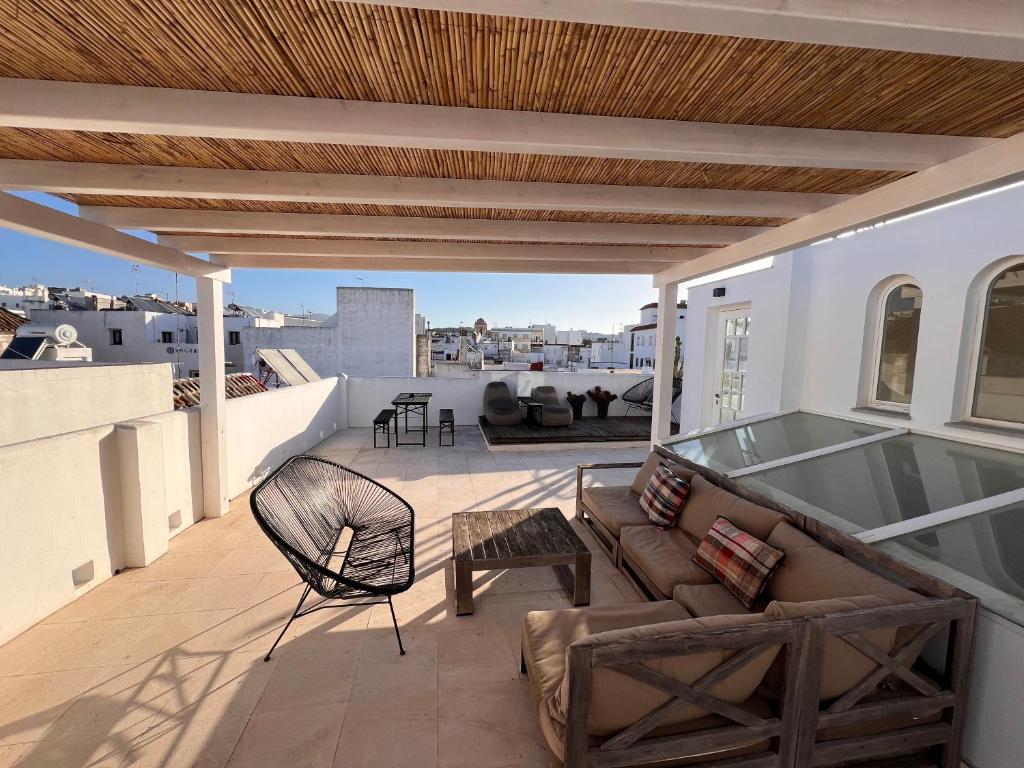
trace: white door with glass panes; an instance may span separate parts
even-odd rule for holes
[[[749,308],[721,311],[718,318],[718,346],[712,410],[712,423],[716,424],[733,421],[741,417],[744,409],[745,390],[747,381],[748,353],[750,326]]]

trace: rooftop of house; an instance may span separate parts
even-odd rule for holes
[[[550,568],[494,571],[476,575],[476,614],[456,617],[451,578],[451,514],[471,509],[558,506],[568,518],[574,510],[576,452],[540,451],[489,454],[476,429],[459,430],[456,446],[373,450],[369,429],[349,429],[326,439],[312,451],[376,478],[415,506],[417,583],[394,602],[408,655],[397,655],[387,605],[319,612],[294,623],[270,663],[262,660],[302,591],[294,571],[258,528],[248,508],[248,493],[234,499],[226,517],[201,521],[171,540],[170,551],[150,566],[120,573],[0,648],[0,744],[0,759],[36,766],[159,765],[258,768],[275,765],[349,765],[485,766],[501,755],[502,766],[528,768],[554,765],[537,724],[536,707],[525,678],[519,675],[519,638],[527,611],[571,605]],[[594,558],[592,578],[595,606],[641,600],[606,558]],[[642,449],[587,451],[587,461],[620,461],[643,458]],[[636,470],[611,472],[608,480],[621,482]],[[572,523],[582,537],[596,547],[584,526]]]
[[[0,333],[7,334],[11,334],[16,333],[18,327],[29,322],[26,318],[11,311],[5,308],[0,307]]]

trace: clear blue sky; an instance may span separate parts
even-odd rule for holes
[[[658,300],[649,276],[525,275],[273,270],[233,270],[232,284],[227,287],[226,300],[289,312],[311,311],[333,314],[335,286],[402,287],[415,289],[417,310],[436,327],[473,323],[480,315],[493,325],[521,325],[545,322],[561,327],[611,332],[613,324],[638,322],[640,305]],[[176,295],[174,274],[147,266],[133,273],[132,263],[0,228],[0,284],[15,285],[34,283],[71,287],[80,286],[106,293],[165,293],[172,298]],[[48,195],[26,193],[26,198],[74,213],[75,206]],[[178,296],[185,301],[195,299],[194,280],[184,277],[178,279]]]

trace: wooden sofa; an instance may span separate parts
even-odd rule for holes
[[[619,567],[651,602],[529,613],[523,633],[523,665],[536,698],[541,727],[549,746],[568,768],[662,764],[752,768],[857,765],[958,766],[977,600],[817,522],[750,492],[718,474],[658,449],[640,466],[633,487],[598,489],[584,486],[585,476],[613,465],[586,465],[578,469],[577,514],[591,528]],[[749,610],[689,559],[718,514],[787,553],[761,601]],[[658,462],[691,479],[692,491],[678,529],[658,530],[628,506]]]

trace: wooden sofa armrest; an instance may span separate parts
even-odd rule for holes
[[[577,464],[577,488],[576,497],[578,502],[582,496],[582,484],[584,472],[596,470],[633,468],[638,469],[643,466],[643,462],[621,462],[617,463],[599,463]]]
[[[807,668],[806,658],[809,623],[802,620],[784,620],[713,629],[675,629],[665,624],[665,632],[655,632],[638,639],[614,639],[616,631],[598,634],[575,642],[567,648],[568,695],[566,702],[564,768],[588,768],[595,765],[630,765],[691,756],[768,739],[778,740],[778,765],[790,765],[796,751],[803,679]],[[590,746],[589,722],[594,670],[601,667],[609,668],[671,696],[670,700],[596,746]],[[779,717],[760,717],[734,704],[719,699],[708,692],[776,644],[785,656],[786,679]],[[736,650],[734,654],[690,684],[660,673],[643,663],[659,659],[693,655],[722,650]],[[653,739],[644,739],[680,707],[693,704],[731,720],[735,724]]]

